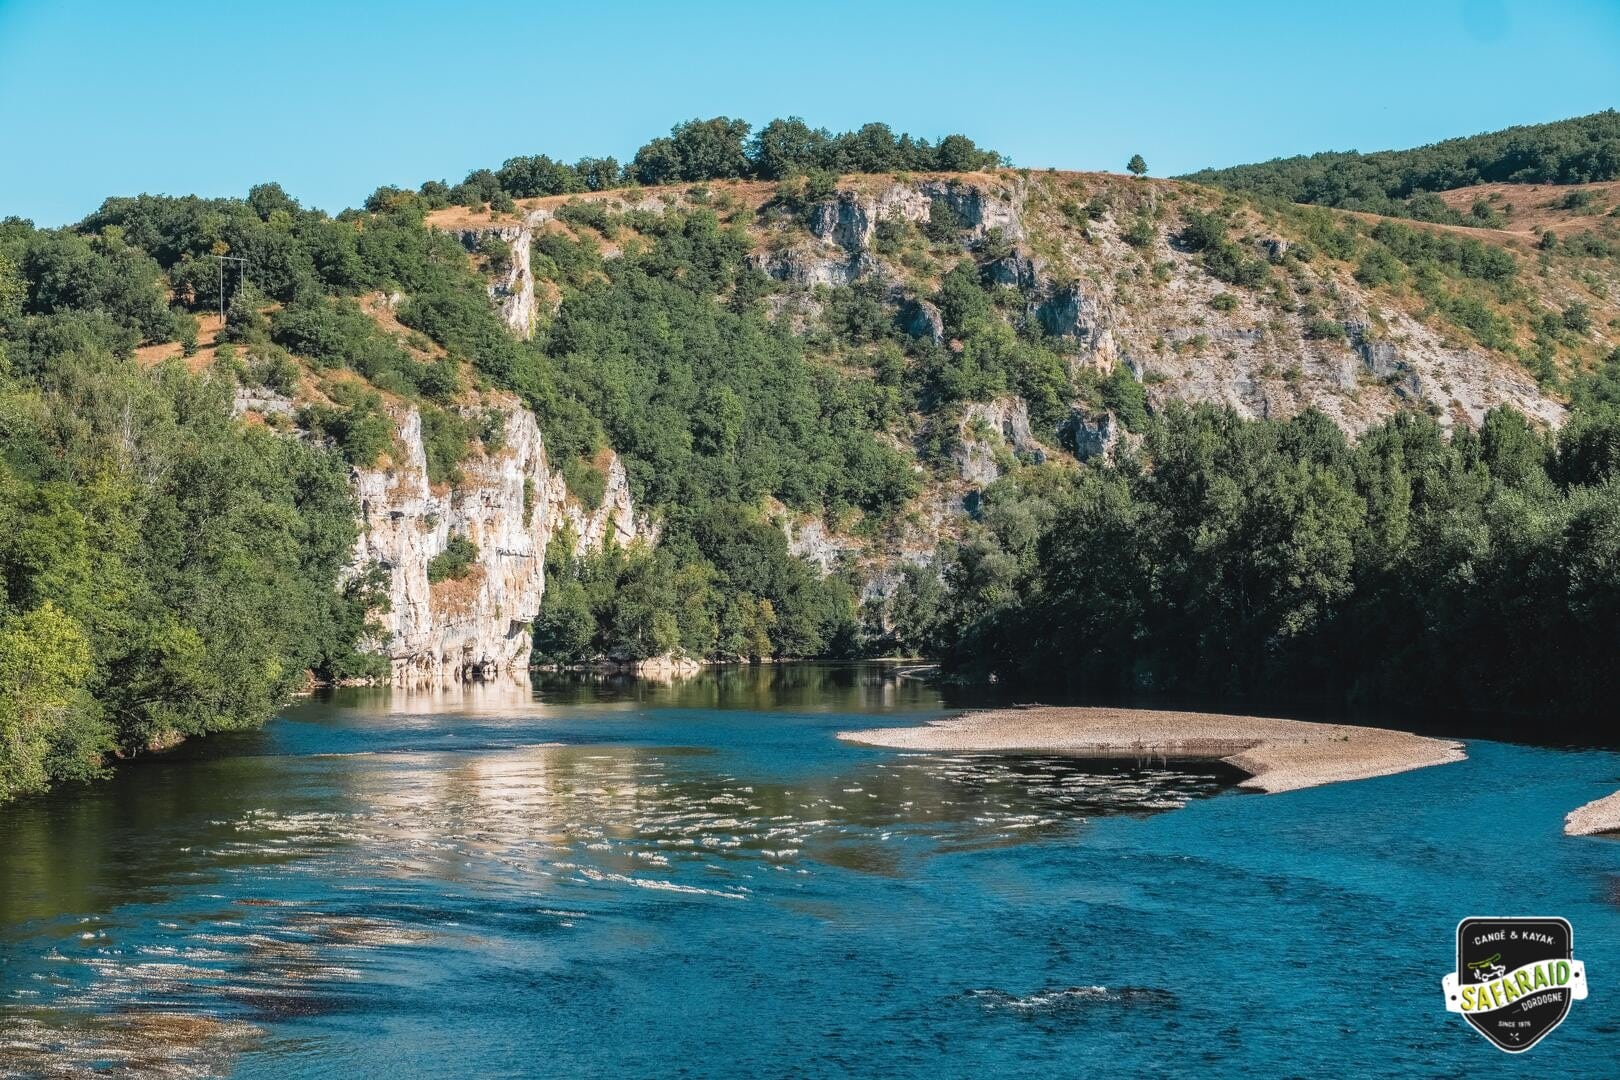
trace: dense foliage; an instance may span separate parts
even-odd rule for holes
[[[358,288],[387,260],[387,228],[362,241],[357,227],[304,211],[269,184],[242,200],[115,198],[78,229],[39,230],[13,218],[0,224],[0,799],[99,771],[107,752],[130,753],[183,736],[259,723],[312,671],[329,679],[374,674],[380,658],[355,651],[372,633],[366,617],[382,596],[376,572],[342,580],[355,540],[355,507],[337,454],[232,419],[232,395],[240,381],[287,385],[298,371],[268,336],[282,337],[307,355],[384,375],[406,364],[319,294]],[[195,375],[177,360],[147,370],[130,361],[136,345],[177,340],[194,349],[197,316],[222,302],[215,249],[253,253],[252,279],[225,278],[232,321],[218,360]],[[355,457],[375,452],[376,425],[346,426],[341,449]],[[286,305],[271,321],[258,307],[267,296]]]
[[[965,135],[951,133],[934,143],[905,134],[896,136],[886,123],[869,123],[856,131],[833,134],[825,129],[812,129],[797,117],[772,120],[754,134],[749,123],[725,116],[676,124],[668,137],[657,137],[639,149],[630,162],[621,166],[614,158],[588,157],[570,165],[543,154],[510,158],[498,170],[476,169],[456,186],[429,180],[418,191],[432,205],[505,206],[511,199],[602,190],[633,184],[654,185],[733,179],[778,180],[807,173],[870,173],[896,171],[972,171],[1001,165],[1001,155],[979,147]],[[383,188],[373,199],[381,203],[397,191]]]
[[[552,452],[586,471],[598,450],[610,445],[622,454],[637,502],[664,520],[663,538],[656,552],[609,552],[555,568],[536,635],[539,654],[553,662],[576,662],[602,656],[634,658],[677,649],[691,655],[747,658],[847,654],[855,649],[857,610],[852,590],[838,578],[824,579],[788,552],[785,537],[757,509],[765,497],[813,514],[885,523],[918,486],[906,456],[878,438],[899,412],[896,390],[876,379],[852,379],[806,356],[804,340],[765,315],[763,296],[773,285],[745,262],[749,245],[744,234],[704,209],[637,218],[644,245],[606,262],[550,244],[542,271],[560,277],[565,299],[539,346],[538,369],[551,389],[534,395]]]
[[[1462,224],[1465,218],[1427,194],[1489,182],[1572,184],[1620,178],[1620,114],[1613,109],[1583,117],[1448,140],[1413,149],[1362,154],[1353,151],[1321,153],[1192,173],[1183,179],[1300,202]]]
[[[1612,659],[1620,637],[1620,364],[1617,355],[1603,376],[1583,386],[1574,418],[1555,439],[1506,408],[1489,413],[1482,431],[1447,435],[1428,417],[1402,414],[1350,443],[1324,416],[1310,411],[1289,421],[1246,421],[1216,408],[1173,406],[1152,421],[1139,454],[1067,477],[1026,469],[988,489],[979,524],[931,579],[909,579],[893,605],[898,634],[920,650],[937,652],[963,674],[1080,687],[1487,709],[1552,707],[1592,714],[1609,707],[1620,684]]]
[[[812,566],[790,554],[783,533],[747,506],[718,504],[681,520],[679,534],[650,549],[639,545],[628,550],[612,545],[575,559],[566,554],[573,547],[564,539],[548,552],[547,594],[535,633],[536,658],[544,663],[573,664],[607,658],[632,660],[675,652],[696,657],[762,659],[774,656],[856,656],[864,651],[863,629],[857,619],[855,583],[840,574],[823,579]]]
[[[0,374],[0,799],[44,788],[53,780],[95,775],[106,751],[133,752],[186,735],[259,723],[313,670],[331,677],[370,673],[375,659],[355,654],[378,583],[373,575],[338,585],[355,537],[354,509],[344,472],[328,453],[232,421],[228,379],[189,375],[176,363],[146,373],[94,345],[61,352],[26,373]],[[10,325],[7,351],[38,315]]]
[[[851,379],[807,355],[804,341],[764,314],[771,283],[748,266],[745,234],[710,210],[641,215],[626,226],[637,239],[621,257],[604,260],[591,241],[547,233],[535,240],[534,268],[563,291],[562,308],[538,341],[516,341],[491,310],[479,270],[498,272],[511,253],[503,244],[480,246],[475,269],[455,240],[423,227],[433,196],[387,191],[336,219],[302,208],[273,184],[255,187],[247,199],[113,198],[76,229],[42,232],[14,224],[12,369],[38,380],[65,350],[90,349],[124,369],[135,346],[166,341],[196,342],[198,315],[223,307],[228,313],[216,359],[203,379],[225,396],[235,383],[299,396],[295,425],[317,439],[299,451],[336,469],[339,460],[369,467],[394,446],[382,395],[402,396],[421,409],[430,480],[453,483],[470,447],[499,448],[500,428],[456,405],[469,381],[517,391],[540,416],[551,457],[580,501],[593,506],[603,494],[602,452],[611,445],[622,453],[638,504],[664,522],[656,555],[616,552],[593,557],[594,562],[660,560],[656,610],[636,635],[623,631],[638,594],[627,583],[599,604],[589,649],[541,646],[547,656],[576,659],[675,647],[698,656],[842,655],[857,650],[859,610],[848,581],[823,577],[788,552],[781,531],[757,509],[768,498],[802,511],[880,527],[918,487],[906,454],[879,437],[901,409],[894,379]],[[847,138],[811,132],[808,165],[832,168],[978,166],[991,160],[956,138],[932,147],[873,126]],[[431,568],[439,581],[466,574],[470,555],[453,546]],[[383,333],[375,315],[382,296],[410,336]],[[684,124],[671,138],[682,154],[699,154],[699,128]],[[749,162],[777,135],[798,129],[775,124],[745,150]],[[564,613],[571,588],[562,580],[551,606]],[[212,258],[224,252],[248,260],[241,272]],[[581,566],[581,582],[604,579],[609,571]],[[336,672],[336,661],[319,657],[303,665]],[[251,439],[275,447],[280,441],[260,430]],[[746,126],[730,125],[724,138],[743,138]],[[771,168],[790,168],[778,145]],[[598,212],[587,223],[614,229]]]

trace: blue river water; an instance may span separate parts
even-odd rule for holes
[[[348,690],[298,704],[261,732],[218,737],[121,769],[112,780],[0,810],[0,1075],[312,1077],[741,1076],[1620,1076],[1620,842],[1562,836],[1564,813],[1620,786],[1620,754],[1469,740],[1467,762],[1268,797],[1235,791],[1236,774],[1218,765],[896,753],[839,743],[833,733],[852,727],[925,721],[949,711],[936,690],[880,666],[804,666],[712,673],[688,682],[489,686],[429,694]],[[1557,1030],[1525,1055],[1504,1055],[1444,1009],[1439,981],[1453,963],[1455,923],[1471,914],[1565,916],[1592,989]]]

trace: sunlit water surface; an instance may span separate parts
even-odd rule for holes
[[[851,726],[920,722],[947,712],[936,691],[889,668],[803,666],[716,672],[670,687],[634,682],[477,687],[428,695],[349,690],[296,706],[262,732],[217,738],[121,770],[113,780],[0,810],[0,1074],[274,1077],[616,1075],[632,1076],[1347,1075],[1545,1072],[1620,1076],[1620,842],[1562,837],[1565,811],[1620,785],[1620,755],[1471,742],[1467,763],[1267,798],[1238,793],[1220,766],[898,753],[840,744],[832,733]],[[1520,1058],[1500,1054],[1441,1007],[1456,921],[1468,914],[1549,914],[1571,918],[1593,993],[1544,1044]]]

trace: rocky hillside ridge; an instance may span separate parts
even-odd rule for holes
[[[1314,406],[1353,435],[1404,409],[1428,412],[1443,426],[1476,426],[1495,405],[1510,405],[1548,426],[1561,425],[1566,409],[1516,358],[1485,347],[1410,286],[1364,286],[1353,262],[1331,258],[1306,238],[1311,218],[1195,185],[1108,175],[1004,170],[987,174],[844,176],[826,198],[793,199],[776,186],[749,181],[525,199],[514,216],[479,214],[457,207],[429,215],[428,224],[455,234],[471,252],[491,234],[510,244],[514,257],[489,289],[513,333],[529,337],[549,314],[534,298],[555,285],[536,282],[527,250],[543,229],[591,238],[609,258],[639,240],[632,229],[599,230],[566,209],[572,203],[598,203],[608,214],[704,206],[747,231],[755,246],[750,262],[780,283],[770,307],[800,329],[812,329],[828,308],[829,289],[875,284],[903,331],[954,348],[933,297],[943,274],[965,257],[973,260],[1008,320],[1040,330],[1077,373],[1127,368],[1155,407],[1177,400],[1227,405],[1245,417],[1286,418]],[[911,509],[902,540],[875,547],[813,521],[779,516],[794,550],[825,570],[859,561],[870,589],[882,590],[898,560],[923,562],[976,501],[976,493],[1017,462],[1108,456],[1126,433],[1118,417],[1080,400],[1057,430],[1032,430],[1025,404],[1015,398],[968,404],[949,415],[954,476],[934,477]],[[1593,307],[1592,355],[1610,348],[1620,291],[1562,265],[1536,265],[1521,249],[1516,304],[1529,313],[1579,302]],[[1189,212],[1221,212],[1241,256],[1266,265],[1266,287],[1241,287],[1215,278],[1179,235]],[[934,226],[943,214],[955,238],[943,245]],[[1332,225],[1353,220],[1335,211],[1310,210]]]
[[[540,295],[532,268],[532,243],[545,228],[567,229],[558,219],[556,210],[577,198],[592,201],[610,198],[615,209],[661,212],[672,207],[691,205],[684,192],[678,195],[663,189],[647,189],[648,193],[636,197],[621,189],[584,196],[549,197],[524,201],[516,214],[474,214],[461,207],[453,207],[430,214],[429,224],[456,238],[470,254],[479,251],[482,242],[489,239],[501,241],[511,253],[507,266],[493,277],[488,287],[490,298],[509,330],[522,339],[532,338],[540,315]],[[756,195],[769,187],[755,182],[734,185]],[[549,297],[548,313],[553,313],[560,299],[554,292]],[[604,254],[614,254],[610,245]]]
[[[531,336],[539,316],[527,249],[538,228],[562,226],[556,211],[574,200],[602,202],[615,211],[691,206],[696,192],[709,204],[720,194],[753,213],[748,227],[758,243],[754,264],[813,303],[815,290],[873,278],[884,284],[900,321],[911,333],[942,338],[943,326],[927,297],[941,269],[886,255],[875,241],[879,223],[899,221],[925,227],[942,207],[961,221],[963,253],[978,257],[988,280],[1022,293],[1026,319],[1037,322],[1080,362],[1107,370],[1124,361],[1159,405],[1173,399],[1226,404],[1247,417],[1286,417],[1314,405],[1353,434],[1404,408],[1430,411],[1442,425],[1477,425],[1489,408],[1507,403],[1551,426],[1561,423],[1564,409],[1518,363],[1481,347],[1421,305],[1359,284],[1351,266],[1324,258],[1290,259],[1289,250],[1301,250],[1294,224],[1243,203],[1234,230],[1251,253],[1277,268],[1293,296],[1235,288],[1208,275],[1174,235],[1180,211],[1219,206],[1221,194],[1192,185],[1102,175],[1006,172],[945,177],[845,177],[834,195],[795,214],[772,212],[773,187],[756,183],[550,197],[523,202],[517,217],[479,220],[458,207],[429,217],[429,223],[455,233],[470,250],[490,234],[512,243],[510,269],[489,288],[513,332]],[[1535,285],[1558,303],[1579,291],[1575,282],[1545,277]],[[1123,235],[1138,219],[1154,221],[1152,240],[1135,246]],[[1343,329],[1324,336],[1323,319]]]

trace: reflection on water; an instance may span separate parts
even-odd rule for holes
[[[534,686],[537,696],[546,701],[575,703],[632,702],[660,707],[725,709],[843,711],[862,713],[898,708],[939,707],[940,692],[926,677],[932,669],[914,664],[796,664],[722,665],[706,668],[698,677],[653,679],[584,672],[535,673]]]
[[[1099,815],[1156,813],[1217,790],[1231,779],[1217,770],[1136,767],[1059,758],[894,755],[841,745],[831,735],[853,718],[938,711],[933,690],[891,668],[804,666],[727,669],[669,684],[580,676],[553,677],[531,690],[508,682],[409,694],[361,689],[300,706],[264,732],[222,738],[122,770],[108,784],[28,802],[8,811],[0,886],[0,1062],[23,1075],[94,1067],[132,1075],[213,1075],[241,1052],[291,1053],[265,1035],[312,1018],[372,1008],[380,987],[407,996],[424,969],[537,944],[584,927],[676,919],[692,905],[770,905],[797,912],[837,912],[840,895],[863,876],[902,879],[935,857],[1059,838]]]
[[[927,721],[947,708],[934,689],[887,666],[725,669],[669,685],[576,676],[409,695],[358,689],[299,704],[263,731],[216,737],[123,769],[109,783],[0,810],[0,1075],[232,1076],[236,1080],[373,1076],[735,1076],[1390,1075],[1531,1074],[1543,1059],[1504,1057],[1440,1009],[1432,996],[1459,918],[1476,910],[1537,910],[1570,918],[1589,970],[1620,970],[1615,844],[1562,836],[1563,813],[1613,789],[1619,757],[1476,742],[1458,765],[1280,795],[1206,798],[1233,779],[1222,772],[1028,756],[909,755],[838,743],[841,728]],[[1566,1075],[1611,1075],[1620,999],[1593,994],[1548,1047]],[[1344,928],[1371,947],[1381,993],[1368,993],[1366,964],[1346,962]],[[1519,872],[1491,873],[1506,851]]]

